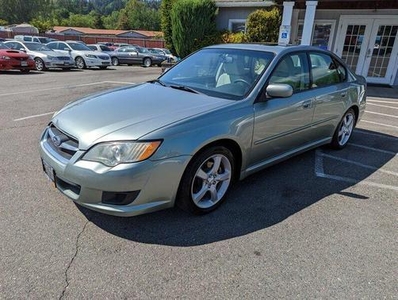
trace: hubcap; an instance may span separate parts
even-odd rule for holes
[[[341,125],[338,136],[339,145],[341,146],[345,145],[348,141],[352,133],[354,125],[354,117],[351,113],[347,113],[349,114],[346,114]]]
[[[194,177],[191,188],[191,196],[196,206],[203,208],[210,208],[220,201],[225,194],[231,182],[231,164],[229,160],[226,156],[220,154],[216,154],[204,161],[197,171]]]
[[[43,70],[43,66],[44,68],[42,61],[40,59],[36,59],[35,63],[36,65],[36,70],[40,71]]]

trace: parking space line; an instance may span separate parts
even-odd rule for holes
[[[387,124],[379,123],[365,120],[361,119],[361,123],[362,122],[373,124],[382,126],[389,127],[393,128],[398,129],[398,126],[395,126]]]
[[[398,107],[394,107],[390,106],[382,105],[370,103],[367,103],[367,105],[375,106],[380,107],[392,109],[398,109]]]
[[[358,162],[347,159],[342,158],[338,157],[328,154],[320,152],[317,154],[322,157],[330,158],[331,159],[340,161],[346,163],[358,166],[362,168],[368,169],[374,171],[379,171],[379,172],[395,176],[398,176],[398,173],[396,172],[385,170],[381,168],[376,167]]]
[[[320,152],[322,151],[318,149],[315,152],[315,175],[318,177],[335,180],[337,181],[341,181],[353,184],[364,185],[371,186],[384,189],[388,189],[396,191],[398,191],[398,186],[394,186],[376,183],[368,180],[362,180],[362,181],[347,177],[340,176],[327,174],[324,171],[323,161],[324,153]],[[379,170],[381,169],[376,169]]]
[[[372,102],[380,103],[391,104],[398,104],[398,101],[389,101],[381,100],[367,99],[367,103]]]
[[[389,117],[394,118],[398,118],[398,116],[394,115],[392,115],[381,113],[373,112],[369,111],[365,111],[365,113],[373,114]]]
[[[102,81],[100,82],[96,82],[83,84],[67,86],[63,86],[50,88],[45,89],[33,90],[22,91],[13,93],[10,93],[0,94],[0,96],[6,96],[22,94],[30,93],[47,91],[54,90],[72,88],[83,87],[87,86],[98,85],[102,85],[107,83],[110,84],[135,84],[133,83],[122,82],[114,81]]]
[[[398,153],[395,153],[391,151],[384,150],[371,147],[366,146],[353,143],[349,143],[349,146],[352,146],[362,148],[368,150],[375,151],[386,154],[396,156],[398,155]]]
[[[54,112],[49,112],[47,113],[40,114],[36,115],[33,115],[29,116],[16,119],[12,120],[16,122],[20,121],[34,118],[44,116],[50,115],[56,113]]]
[[[380,137],[386,139],[398,140],[398,137],[397,137],[386,135],[379,133],[372,132],[368,132],[362,129],[356,128],[355,131],[355,133],[363,134],[368,135]],[[360,121],[363,122],[363,120]]]

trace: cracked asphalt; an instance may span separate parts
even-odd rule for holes
[[[233,187],[227,202],[213,213],[200,217],[188,215],[177,208],[131,218],[120,218],[99,214],[80,207],[54,189],[43,174],[38,151],[38,141],[41,133],[53,113],[70,101],[100,91],[156,78],[161,73],[158,67],[149,68],[118,66],[108,70],[60,71],[34,72],[30,74],[15,72],[0,72],[0,254],[0,299],[322,299],[398,299],[398,89],[370,87],[367,110],[347,148],[336,152],[323,147],[303,154],[251,176]]]

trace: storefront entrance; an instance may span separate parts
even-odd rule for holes
[[[398,39],[397,35],[398,29],[398,18],[367,16],[341,16],[337,36],[334,52],[340,56],[356,73],[365,76],[368,83],[393,84],[394,78],[397,71]]]

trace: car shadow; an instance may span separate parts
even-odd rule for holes
[[[176,208],[169,209],[149,214],[129,218],[115,217],[99,213],[77,206],[87,219],[105,231],[125,239],[143,243],[185,247],[207,244],[246,235],[275,225],[333,194],[339,194],[357,201],[365,201],[369,198],[365,195],[344,191],[357,183],[363,181],[376,171],[384,166],[398,154],[398,138],[365,130],[360,129],[355,131],[350,143],[344,150],[336,151],[323,147],[313,150],[295,157],[257,173],[234,185],[230,191],[227,201],[215,211],[207,215],[195,216]],[[373,168],[363,167],[358,163],[348,164],[350,157],[359,161],[371,164]],[[324,159],[321,174],[319,174],[319,159]],[[352,178],[352,180],[336,180],[338,174],[343,178]],[[378,149],[383,149],[377,156],[374,152]],[[366,148],[354,145],[364,145]]]
[[[368,87],[367,92],[367,96],[370,97],[380,97],[385,98],[398,100],[398,88],[396,87],[387,86],[383,85],[369,84]]]

